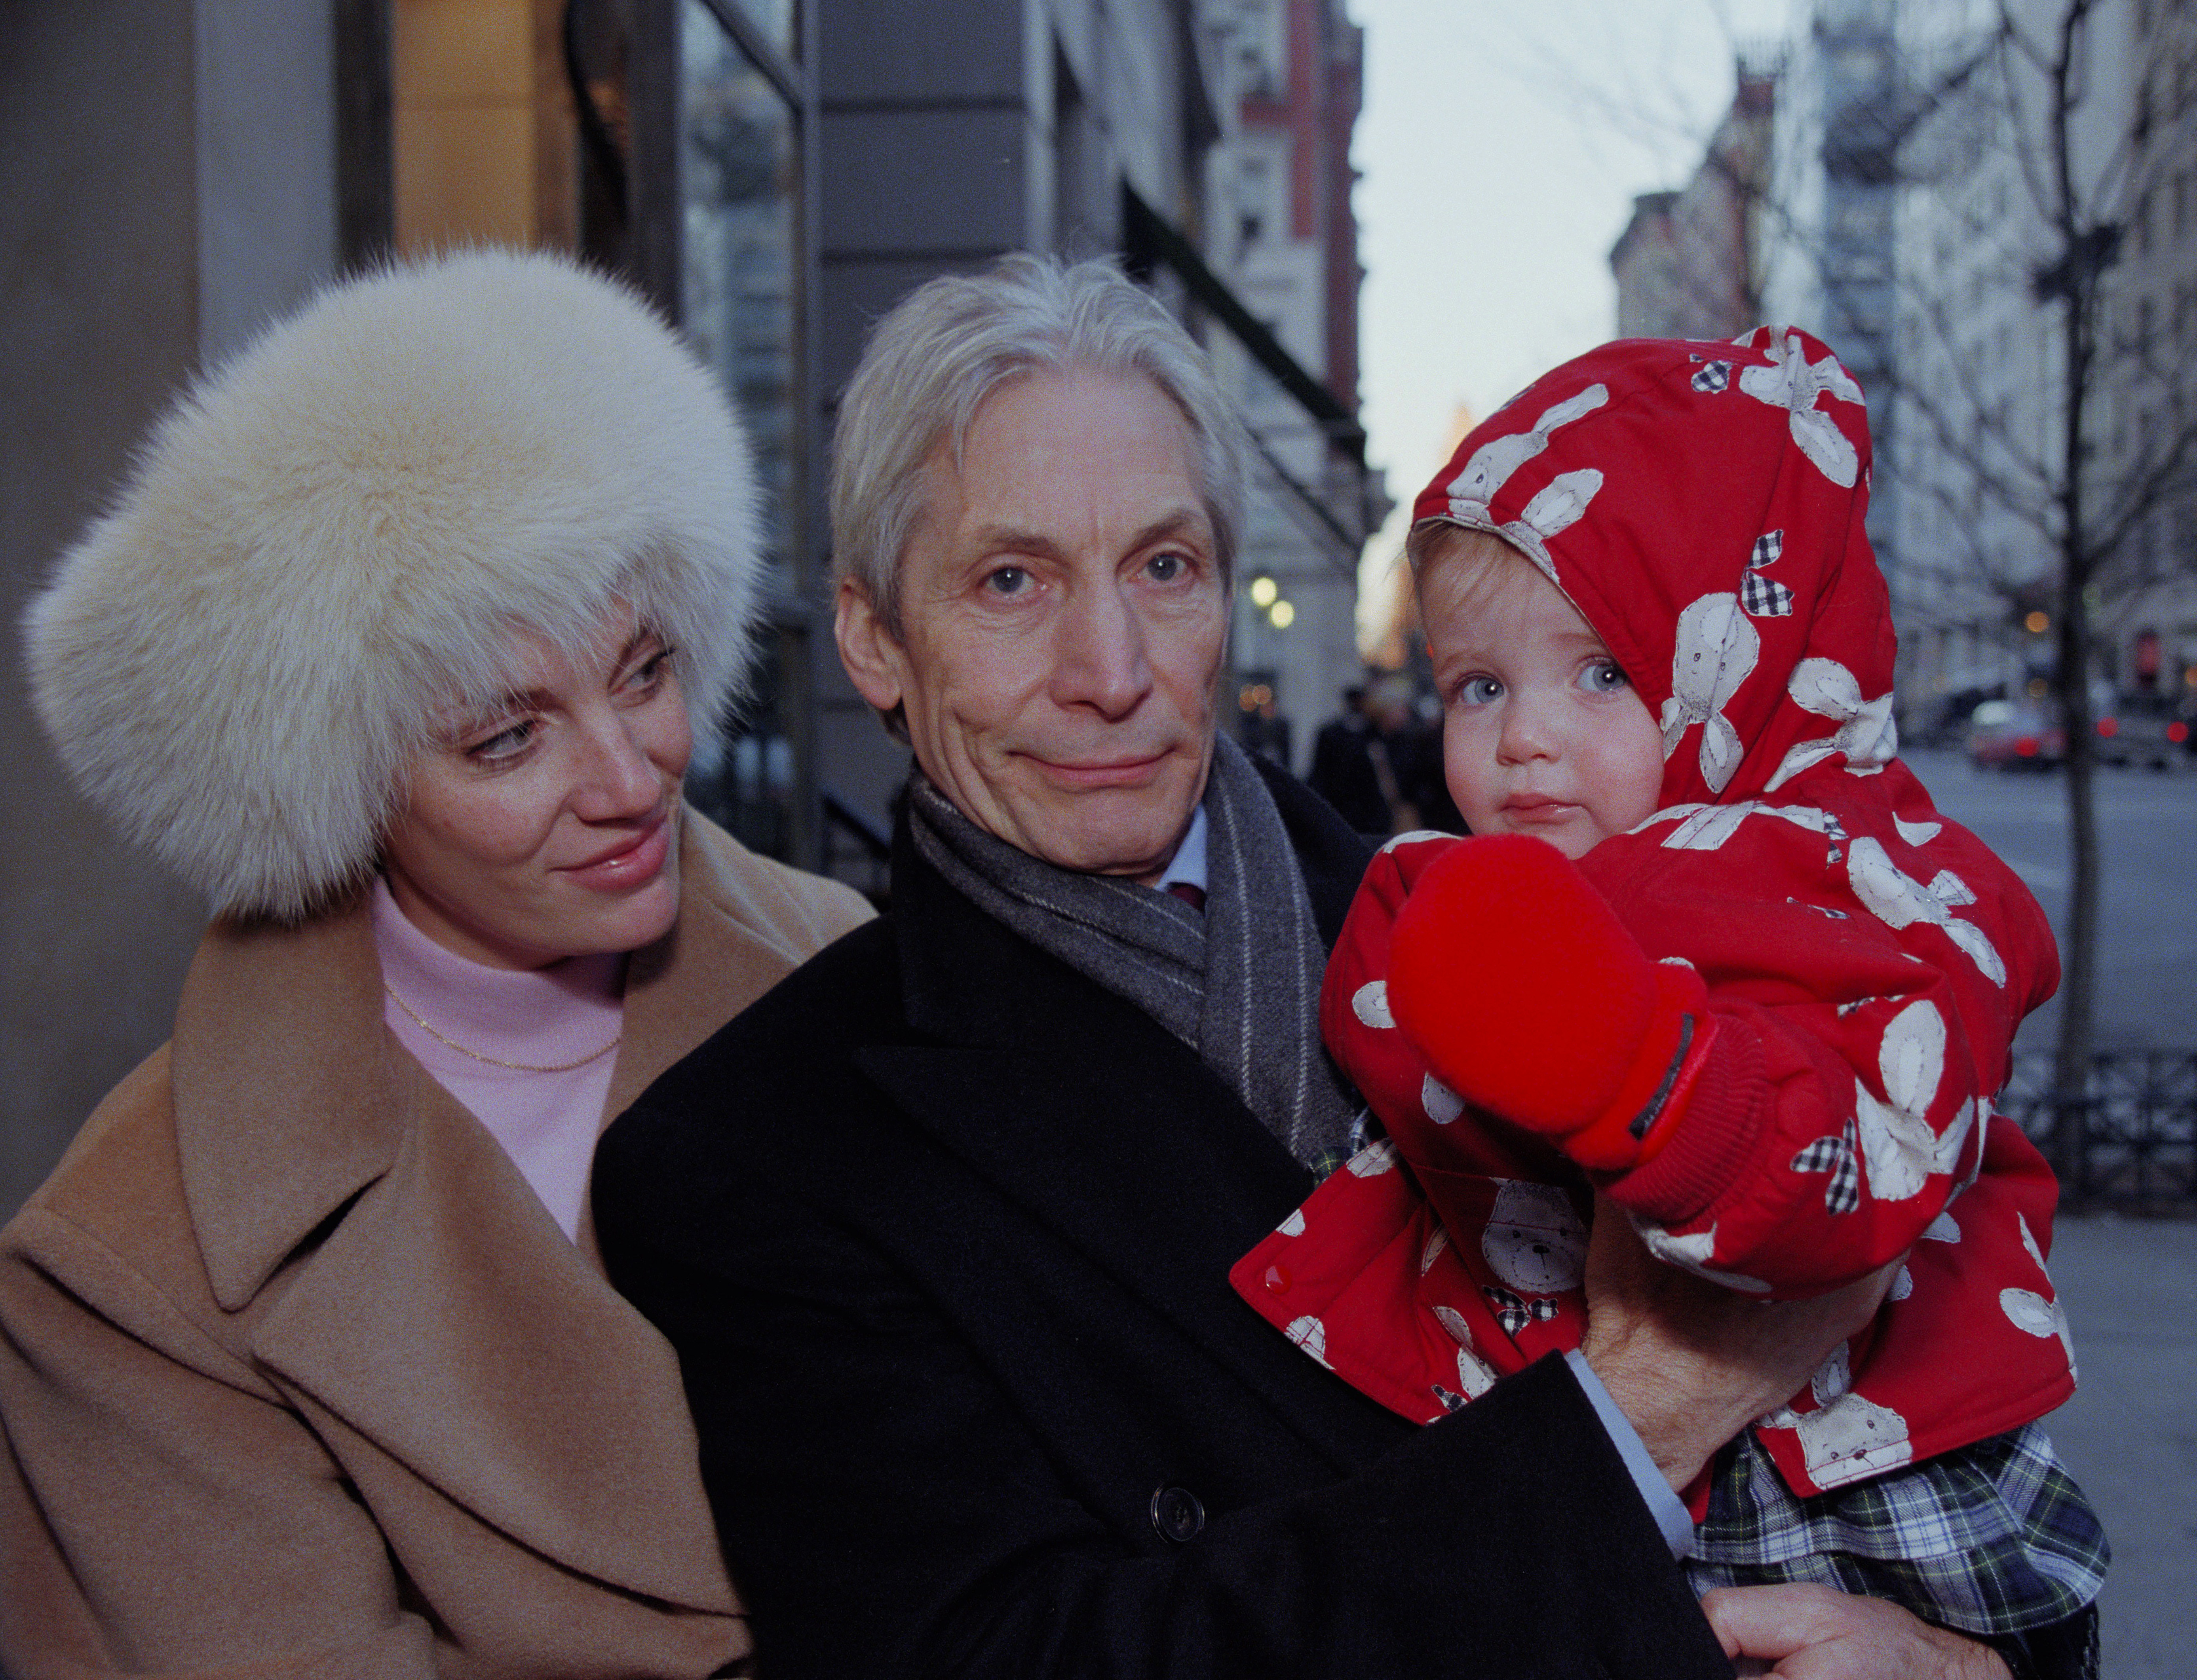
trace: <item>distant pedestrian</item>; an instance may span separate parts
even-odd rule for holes
[[[1393,808],[1383,787],[1383,768],[1377,761],[1377,733],[1367,704],[1367,688],[1362,683],[1347,687],[1342,693],[1343,711],[1319,729],[1307,781],[1358,832],[1384,837],[1393,832]]]

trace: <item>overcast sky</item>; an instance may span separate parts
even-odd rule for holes
[[[1348,0],[1365,35],[1365,107],[1355,137],[1361,258],[1369,273],[1361,298],[1362,403],[1372,460],[1388,469],[1390,493],[1406,502],[1441,463],[1460,405],[1479,416],[1553,364],[1613,336],[1614,301],[1608,252],[1628,219],[1633,194],[1683,184],[1733,90],[1734,43],[1770,43],[1785,33],[1788,0]],[[1373,555],[1385,559],[1400,539],[1393,530]]]

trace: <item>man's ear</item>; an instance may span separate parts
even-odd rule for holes
[[[902,669],[906,655],[861,584],[852,578],[842,577],[838,585],[835,617],[835,637],[843,663],[858,693],[875,710],[888,715],[900,707],[903,696]]]

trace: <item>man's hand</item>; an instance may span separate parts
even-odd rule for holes
[[[1897,1605],[1812,1584],[1715,1589],[1703,1596],[1702,1608],[1725,1651],[1743,1673],[1772,1674],[1786,1680],[2011,1680],[2009,1670],[1998,1654],[1983,1644],[1922,1622]]]
[[[1773,1304],[1741,1295],[1658,1261],[1648,1253],[1623,1210],[1599,1195],[1585,1272],[1589,1322],[1581,1352],[1675,1490],[1686,1487],[1719,1447],[1803,1386],[1833,1349],[1866,1324],[1881,1301],[1898,1264],[1825,1295]]]

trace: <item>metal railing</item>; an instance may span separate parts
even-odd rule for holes
[[[2141,1214],[2197,1215],[2197,1051],[2119,1051],[2096,1053],[2084,1089],[2071,1092],[2054,1089],[2052,1057],[2043,1055],[2018,1055],[2010,1084],[1997,1104],[1999,1111],[2016,1120],[2055,1165],[2061,1180],[2064,1208],[2107,1208]]]

